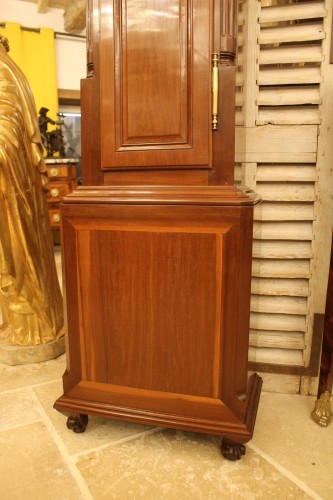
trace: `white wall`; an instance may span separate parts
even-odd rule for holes
[[[86,44],[85,40],[72,37],[68,37],[56,36],[55,41],[58,89],[80,90],[80,80],[86,76]],[[53,29],[57,32],[64,33],[63,9],[47,8],[47,12],[43,14],[37,13],[37,5],[26,1],[16,0],[0,0],[0,23],[6,21],[19,23],[24,26],[35,28],[44,27]]]

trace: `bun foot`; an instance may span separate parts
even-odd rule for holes
[[[241,456],[245,455],[246,449],[244,445],[240,443],[233,442],[228,439],[223,439],[222,437],[221,452],[223,456],[223,457],[229,460],[233,461],[240,460]]]
[[[80,433],[84,432],[88,423],[88,415],[84,414],[76,414],[69,417],[68,416],[66,427],[76,433]]]

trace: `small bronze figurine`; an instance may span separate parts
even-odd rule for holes
[[[61,119],[56,121],[47,116],[49,109],[45,107],[41,107],[39,111],[38,122],[43,145],[46,151],[48,158],[54,157],[54,153],[58,153],[61,158],[65,157],[65,151],[63,139],[63,135],[61,127],[64,123]],[[48,124],[59,125],[59,127],[51,131],[47,131]]]

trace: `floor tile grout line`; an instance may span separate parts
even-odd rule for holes
[[[247,443],[247,447],[251,449],[256,453],[263,458],[277,469],[277,470],[291,481],[314,500],[322,500],[324,499],[310,488],[310,487],[291,472],[278,462],[269,455],[264,452],[252,443]]]
[[[2,394],[3,395],[15,392],[21,391],[25,389],[28,389],[37,387],[41,387],[48,384],[56,382],[59,382],[59,376],[56,378],[51,380],[38,383],[34,384],[27,385],[19,387],[13,389],[9,389],[4,391],[0,391],[0,398]]]
[[[37,403],[41,412],[43,422],[48,429],[52,438],[56,445],[65,464],[66,464],[82,495],[84,500],[94,500],[84,479],[76,465],[75,455],[70,455],[65,445],[60,437],[57,432],[53,424],[35,392],[34,393],[33,388],[31,391],[35,400]]]
[[[28,421],[25,421],[22,423],[0,428],[0,433],[14,430],[19,429],[26,426],[37,423],[43,421],[42,416],[39,417],[39,418]]]
[[[90,448],[82,452],[78,452],[78,453],[71,455],[77,459],[90,453],[92,453],[100,451],[109,447],[111,447],[139,439],[141,437],[154,434],[159,432],[163,430],[163,429],[158,427],[129,436],[126,437],[115,441],[111,441],[102,445],[92,448]]]

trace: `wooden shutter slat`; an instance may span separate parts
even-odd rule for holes
[[[250,313],[250,328],[252,329],[282,331],[292,331],[305,332],[306,328],[306,320],[305,316],[299,315],[294,315],[282,314]]]
[[[254,220],[259,221],[309,221],[314,219],[314,212],[313,205],[309,203],[284,203],[264,202],[259,206],[255,207],[254,214]]]
[[[309,296],[309,284],[308,280],[304,279],[291,279],[261,278],[257,278],[253,277],[251,283],[251,289],[252,293],[263,295],[274,295],[278,296],[283,295],[305,297]]]
[[[318,86],[314,87],[293,87],[283,88],[275,87],[272,89],[261,89],[259,92],[259,96],[257,102],[258,106],[279,106],[294,105],[317,104],[321,104],[321,99]]]
[[[282,278],[310,278],[310,263],[308,259],[286,260],[281,259],[281,260],[260,259],[254,258],[252,265],[252,276],[257,277]]]
[[[317,126],[311,125],[298,126],[294,125],[288,126],[281,126],[266,125],[266,126],[241,128],[240,126],[236,128],[236,162],[257,163],[274,162],[279,164],[283,162],[289,163],[293,162],[298,163],[316,163],[317,141],[317,137],[318,133]]]
[[[253,245],[253,258],[270,259],[310,259],[312,256],[311,243],[307,241],[270,241],[268,240],[254,239]],[[254,234],[254,238],[257,238],[258,235]]]
[[[285,350],[281,349],[251,348],[250,346],[249,353],[249,361],[255,361],[260,363],[283,364],[287,364],[291,366],[304,366],[302,351],[300,350]]]
[[[256,122],[258,125],[273,124],[281,125],[304,124],[320,124],[320,115],[318,107],[313,107],[313,108],[301,106],[297,107],[290,106],[290,107],[281,108],[275,107],[264,107],[259,109],[258,118]]]
[[[280,240],[285,240],[308,241],[313,239],[313,235],[312,222],[301,222],[255,222],[254,227],[254,233],[256,236],[256,238],[265,239]]]
[[[285,64],[315,62],[319,62],[323,61],[323,57],[322,50],[320,45],[298,45],[297,48],[294,46],[283,46],[266,49],[262,48],[259,53],[259,65],[275,64]]]
[[[251,300],[251,312],[271,313],[292,314],[302,315],[306,315],[308,310],[307,298],[292,297],[274,296],[270,296],[252,295]]]
[[[271,181],[292,182],[315,182],[317,178],[316,168],[314,164],[310,165],[294,164],[285,164],[281,165],[277,164],[273,165],[267,165],[259,164],[257,170],[257,175],[256,177],[257,181],[263,181],[267,182]]]
[[[267,183],[257,182],[257,191],[261,196],[263,200],[270,201],[314,201],[316,196],[315,193],[314,184],[310,183],[284,183]]]
[[[290,26],[280,27],[261,28],[259,36],[259,44],[272,44],[292,42],[299,42],[321,40],[325,37],[323,29],[322,23],[311,23],[307,24],[294,24]]]
[[[304,334],[299,332],[287,332],[281,335],[281,332],[271,331],[266,331],[250,330],[250,337],[249,342],[251,347],[255,347],[291,349],[304,349]]]
[[[267,23],[278,22],[302,19],[307,19],[324,17],[328,14],[325,9],[324,2],[313,2],[309,3],[291,4],[279,6],[262,7],[259,18],[259,23]]]
[[[258,81],[258,85],[285,85],[296,84],[300,85],[307,84],[321,83],[323,79],[319,67],[283,67],[281,68],[265,68],[261,69],[259,74]]]

